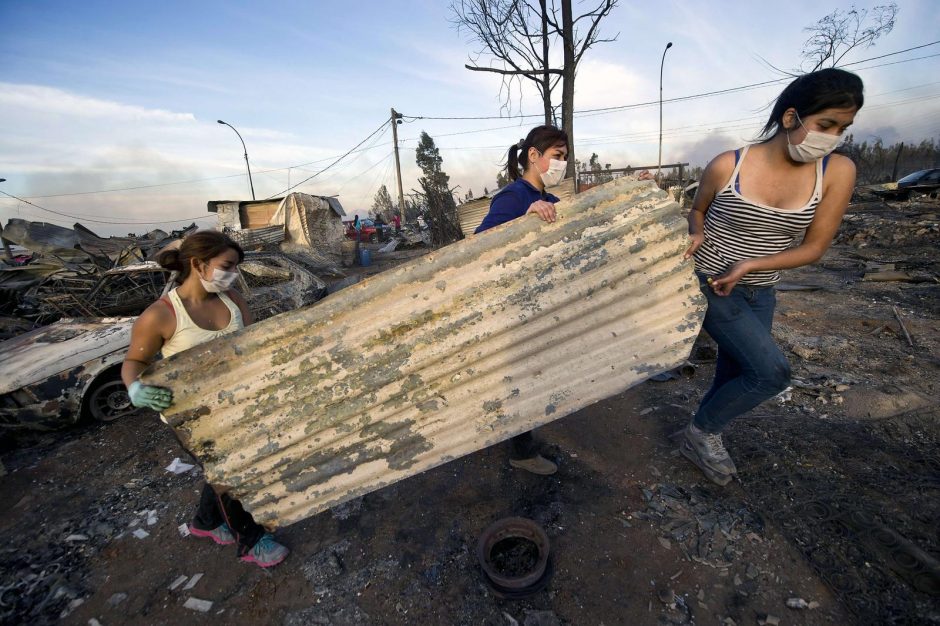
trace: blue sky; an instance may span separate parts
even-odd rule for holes
[[[214,120],[221,118],[237,127],[246,141],[258,198],[274,194],[314,173],[377,129],[393,107],[410,116],[500,116],[499,79],[462,68],[475,46],[454,29],[446,1],[386,2],[71,2],[0,0],[0,179],[0,188],[54,211],[82,216],[82,222],[106,235],[183,223],[143,224],[147,220],[177,220],[206,215],[207,200],[250,197],[238,137]],[[804,27],[847,2],[792,1],[771,10],[769,3],[666,1],[654,4],[625,2],[603,23],[605,35],[619,34],[617,42],[599,45],[584,56],[576,85],[576,110],[652,101],[658,98],[659,61],[666,41],[673,41],[664,68],[664,98],[677,97],[777,78],[760,58],[784,68],[798,67]],[[940,54],[940,44],[855,66],[866,83],[867,102],[853,131],[858,138],[882,137],[886,142],[940,137],[940,56],[869,69],[873,65]],[[753,138],[781,85],[664,105],[664,162],[681,160],[703,165],[712,155]],[[417,120],[399,126],[405,192],[417,186],[414,148],[421,129],[435,137],[454,185],[479,193],[493,185],[507,146],[519,139],[536,120]],[[594,152],[614,167],[656,162],[658,109],[654,106],[575,118],[576,151],[582,159]],[[385,132],[330,170],[298,189],[323,195],[338,194],[347,210],[365,212],[383,182],[395,195],[390,132]],[[934,1],[901,2],[896,29],[873,48],[852,54],[846,62],[868,58],[939,40],[940,16]],[[23,217],[69,225],[76,220],[10,200],[0,200],[0,219]],[[514,94],[514,112],[537,113],[541,106],[530,90]],[[140,186],[145,189],[98,192]]]

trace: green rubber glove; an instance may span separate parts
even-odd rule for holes
[[[132,404],[136,407],[141,408],[148,408],[157,411],[162,411],[169,407],[173,401],[173,393],[168,389],[154,386],[144,385],[139,381],[134,381],[127,390]]]

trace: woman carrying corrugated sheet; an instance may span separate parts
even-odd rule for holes
[[[216,231],[197,231],[185,239],[178,249],[161,251],[157,259],[161,266],[179,273],[179,285],[144,311],[133,326],[130,346],[122,368],[122,377],[134,406],[159,411],[167,409],[174,401],[170,389],[141,384],[138,378],[160,352],[164,358],[244,327],[253,321],[245,301],[239,293],[231,288],[238,276],[237,265],[245,258],[242,249],[226,235]],[[205,483],[194,519],[188,528],[193,536],[207,538],[221,545],[237,544],[239,559],[265,568],[277,565],[288,555],[288,549],[279,543],[243,509],[240,502],[218,492]]]
[[[854,189],[855,167],[848,157],[832,154],[863,104],[863,83],[855,74],[832,68],[803,75],[790,83],[780,95],[762,132],[766,139],[748,147],[722,153],[707,165],[689,216],[690,245],[685,258],[694,256],[695,270],[709,305],[703,327],[719,345],[714,383],[703,398],[691,423],[680,434],[680,451],[717,484],[727,484],[738,471],[722,443],[721,432],[735,418],[784,390],[790,382],[790,366],[770,334],[775,306],[774,284],[779,280],[779,270],[803,266],[817,261],[830,246]]]

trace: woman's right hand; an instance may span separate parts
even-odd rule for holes
[[[690,245],[684,254],[684,259],[688,259],[692,257],[702,244],[704,240],[704,234],[700,233],[689,234]]]
[[[544,200],[537,200],[531,204],[525,214],[535,214],[547,223],[553,223],[556,219],[556,213],[554,204]]]
[[[142,384],[140,381],[134,381],[128,388],[128,394],[132,404],[138,408],[148,408],[157,411],[162,411],[168,408],[173,403],[173,395],[171,390],[165,388]]]

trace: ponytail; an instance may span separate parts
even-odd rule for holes
[[[507,173],[508,177],[511,182],[517,180],[520,176],[519,153],[524,142],[524,140],[520,140],[520,142],[511,146],[508,151],[507,162]]]

